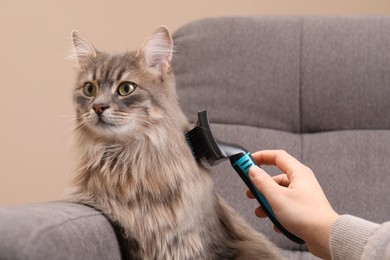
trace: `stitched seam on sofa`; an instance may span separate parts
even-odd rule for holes
[[[300,161],[304,162],[304,150],[303,152],[304,146],[303,144],[304,140],[304,136],[302,133],[302,124],[303,126],[302,119],[302,105],[303,77],[303,35],[304,19],[300,17],[300,24],[299,49],[299,94],[298,92],[299,100],[299,123],[300,143]],[[299,246],[299,250],[304,250],[303,246]]]
[[[291,132],[292,131],[287,131],[275,128],[264,127],[260,127],[256,125],[243,124],[239,123],[234,123],[218,122],[212,121],[214,122],[210,122],[211,126],[215,125],[222,126],[232,126],[245,127],[259,129],[270,130],[285,133],[296,135],[300,135],[299,133]],[[214,133],[216,134],[216,137],[218,137],[218,133]]]
[[[359,131],[382,131],[387,132],[385,131],[390,131],[390,129],[384,128],[349,128],[341,129],[325,130],[313,132],[308,132],[298,133],[290,131],[288,131],[276,128],[266,127],[255,125],[248,124],[234,123],[221,122],[217,121],[213,121],[212,120],[211,125],[216,125],[237,126],[241,126],[254,128],[261,129],[273,130],[282,132],[287,133],[289,133],[297,135],[311,135],[327,133],[338,132]]]
[[[104,217],[101,213],[96,213],[92,214],[81,216],[75,218],[69,219],[60,223],[56,224],[54,224],[41,230],[38,231],[40,232],[35,232],[29,236],[29,237],[27,240],[26,247],[30,247],[34,245],[34,242],[38,241],[40,236],[42,236],[49,231],[67,224],[71,222],[79,220],[79,219],[88,218],[99,216],[103,216]]]
[[[304,19],[300,17],[300,21],[299,28],[300,26],[299,33],[299,70],[298,79],[299,77],[298,84],[298,97],[299,115],[298,114],[299,121],[299,128],[298,132],[302,134],[302,95],[303,75],[303,35]]]

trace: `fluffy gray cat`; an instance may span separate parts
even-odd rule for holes
[[[126,247],[131,259],[281,259],[277,248],[262,235],[256,232],[230,207],[215,193],[210,172],[196,162],[184,137],[190,126],[179,106],[176,93],[174,76],[170,68],[173,48],[172,39],[166,27],[160,26],[153,31],[138,51],[112,55],[101,52],[96,49],[76,31],[72,33],[75,55],[79,64],[78,76],[73,96],[76,113],[75,142],[78,162],[76,171],[74,201],[90,205],[102,211],[111,221],[120,225],[127,243]]]

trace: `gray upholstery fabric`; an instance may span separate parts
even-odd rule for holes
[[[348,213],[377,222],[388,220],[390,213],[390,192],[388,188],[390,181],[390,33],[390,17],[226,17],[207,19],[191,23],[178,30],[174,36],[176,54],[174,58],[174,70],[176,74],[178,92],[182,106],[189,119],[194,120],[198,110],[208,109],[215,135],[221,139],[243,145],[252,151],[264,149],[284,149],[313,169],[332,204],[339,213]],[[306,248],[294,244],[282,236],[273,232],[271,221],[257,219],[253,213],[257,203],[246,199],[245,194],[246,187],[228,163],[224,163],[212,169],[218,191],[257,229],[263,232],[284,249],[292,250],[290,257],[295,259],[297,252]],[[279,172],[272,168],[265,167],[272,174]]]
[[[335,17],[330,19],[322,18],[313,18],[302,21],[302,55],[301,86],[301,132],[315,132],[331,130],[356,129],[390,129],[390,104],[389,100],[390,94],[390,53],[389,49],[390,43],[390,25],[389,18],[372,17],[363,19],[358,17],[346,18]]]
[[[209,109],[212,121],[225,123],[249,125],[298,133],[302,133],[348,129],[390,129],[390,117],[386,115],[390,108],[389,98],[390,54],[389,18],[379,17],[304,17],[232,17],[202,20],[192,23],[178,30],[174,38],[176,54],[174,58],[174,68],[178,84],[178,92],[185,111],[192,120],[200,107]]]
[[[0,208],[0,260],[7,260],[32,259],[30,260],[54,259],[58,260],[79,259],[93,260],[98,259],[121,259],[120,251],[116,236],[110,224],[102,214],[88,207],[71,203],[61,202],[49,202],[51,203],[34,204],[15,207],[4,207]]]
[[[201,20],[185,25],[174,34],[175,51],[173,69],[176,75],[178,92],[182,107],[189,118],[194,120],[198,110],[208,109],[215,135],[224,140],[240,144],[252,151],[263,149],[284,149],[313,169],[331,202],[339,213],[347,213],[376,222],[389,221],[390,211],[390,159],[390,43],[390,17],[227,17]],[[98,212],[85,206],[62,202],[52,202],[25,206],[0,208],[0,259],[121,259],[120,250],[115,232],[108,221]],[[299,246],[273,231],[271,222],[267,219],[257,219],[253,213],[257,203],[245,197],[246,187],[228,163],[224,162],[212,169],[216,188],[248,221],[253,227],[264,233],[281,248],[288,259],[314,259],[303,246]],[[279,173],[275,168],[265,167],[272,174]]]
[[[257,126],[295,132],[299,131],[299,123],[296,119],[299,115],[300,109],[299,105],[300,33],[300,23],[298,19],[288,18],[223,18],[205,20],[192,23],[180,29],[174,35],[175,52],[174,61],[174,69],[176,76],[179,96],[184,109],[190,119],[196,118],[196,112],[201,108],[206,108],[210,111],[211,121],[216,122]]]

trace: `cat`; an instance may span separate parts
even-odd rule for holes
[[[138,51],[115,54],[109,54],[99,51],[77,31],[72,32],[74,53],[78,63],[78,75],[73,95],[73,100],[76,116],[75,139],[77,158],[75,174],[73,200],[97,208],[112,221],[121,227],[128,252],[132,259],[281,259],[278,249],[263,235],[256,232],[220,197],[214,191],[212,178],[207,167],[201,165],[195,160],[185,139],[185,133],[192,128],[179,106],[171,63],[173,51],[173,40],[166,26],[158,26],[146,39]]]

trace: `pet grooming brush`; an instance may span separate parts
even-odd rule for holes
[[[300,238],[291,233],[283,227],[277,219],[270,204],[262,193],[258,191],[249,178],[248,173],[250,168],[257,164],[247,149],[238,145],[224,142],[215,138],[210,128],[209,122],[206,109],[198,113],[198,121],[195,128],[186,133],[186,138],[189,145],[196,160],[198,161],[205,158],[209,165],[213,166],[222,161],[228,159],[230,159],[231,164],[260,204],[262,208],[273,223],[287,238],[299,244],[303,244],[305,242]]]

